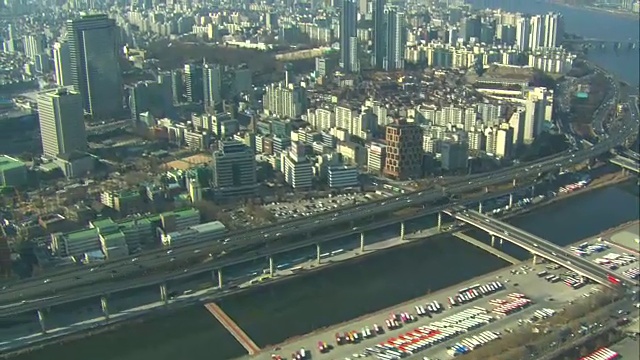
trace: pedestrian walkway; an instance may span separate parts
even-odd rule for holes
[[[469,236],[461,232],[457,232],[452,235],[458,238],[467,242],[498,257],[513,264],[517,264],[523,262],[491,246]]]
[[[247,351],[249,355],[254,355],[260,352],[260,348],[249,337],[218,305],[214,303],[206,303],[205,307],[231,334]]]

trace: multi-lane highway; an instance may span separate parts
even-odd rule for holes
[[[366,234],[372,231],[395,224],[401,221],[396,217],[392,217],[340,233],[336,233],[312,238],[305,238],[301,241],[293,243],[281,243],[267,249],[243,254],[231,254],[216,260],[191,266],[187,272],[181,271],[170,274],[153,274],[143,278],[133,278],[117,282],[103,283],[99,286],[91,284],[50,294],[43,293],[39,287],[34,287],[24,290],[24,296],[33,300],[23,303],[15,302],[7,306],[0,306],[0,317],[7,316],[65,303],[112,294],[116,292],[153,286],[168,281],[177,281],[181,279],[194,277],[195,275],[246,263],[256,259],[265,259],[265,267],[267,257],[274,254],[284,253],[349,236],[364,233],[366,243]],[[423,209],[403,218],[405,220],[409,220],[440,212],[452,206],[459,205],[471,204],[506,195],[513,191],[525,190],[525,188],[520,188],[494,193],[483,194],[476,197],[463,200],[457,203],[452,203],[430,208]],[[12,301],[3,295],[1,295],[3,302]],[[216,277],[212,272],[211,277],[212,286]]]
[[[583,161],[605,152],[624,141],[628,133],[623,132],[623,127],[613,127],[612,135],[590,148],[572,153],[567,152],[531,163],[522,164],[487,174],[474,175],[451,183],[441,190],[419,191],[311,216],[304,219],[298,219],[211,239],[205,242],[187,244],[170,250],[164,249],[141,255],[136,258],[131,257],[120,260],[110,261],[92,268],[81,267],[35,278],[11,285],[0,292],[0,305],[29,299],[25,294],[35,287],[40,294],[50,294],[73,288],[79,288],[90,286],[100,289],[110,287],[115,283],[132,281],[131,279],[141,282],[150,277],[172,275],[152,273],[151,269],[170,263],[172,259],[178,264],[183,264],[188,260],[205,256],[209,253],[218,254],[223,251],[227,253],[240,252],[247,247],[274,242],[284,239],[294,240],[292,236],[317,232],[326,233],[328,227],[344,232],[348,228],[336,226],[347,223],[435,201],[446,195],[457,194],[509,181],[513,179],[530,177],[537,173],[551,171]],[[184,265],[182,269],[175,269],[172,274],[181,272],[191,265]],[[219,241],[226,237],[230,240],[224,245]]]
[[[464,221],[520,246],[533,253],[544,257],[558,264],[575,271],[584,276],[602,283],[607,284],[609,275],[613,276],[610,271],[595,263],[574,254],[564,248],[507,223],[473,211],[467,211],[455,216]],[[623,278],[621,281],[630,286],[637,285],[633,281]]]

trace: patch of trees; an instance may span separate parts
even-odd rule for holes
[[[564,135],[556,134],[552,134],[547,132],[543,132],[529,145],[523,148],[519,149],[518,154],[519,152],[518,158],[522,161],[530,161],[555,154],[567,150],[570,146]]]

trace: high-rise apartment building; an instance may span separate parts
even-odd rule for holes
[[[344,72],[351,73],[358,72],[359,70],[357,27],[357,5],[356,0],[342,0],[342,5],[340,17],[340,65]]]
[[[46,46],[46,37],[42,34],[33,34],[24,36],[23,41],[24,52],[26,57],[32,60],[35,60],[36,56],[44,53]]]
[[[212,165],[213,175],[213,184],[214,195],[219,198],[240,197],[255,195],[257,189],[256,168],[255,156],[253,150],[244,144],[236,140],[219,141],[218,150],[213,152],[213,161]]]
[[[385,16],[384,12],[386,0],[373,0],[373,62],[374,67],[381,69],[383,68],[383,63],[385,55]]]
[[[543,46],[546,48],[555,48],[557,44],[559,39],[562,39],[564,31],[563,26],[563,18],[561,14],[555,13],[549,13],[544,16],[544,29]]]
[[[302,115],[306,104],[306,94],[303,88],[294,85],[286,86],[280,83],[281,84],[272,84],[268,86],[263,97],[263,109],[277,116],[294,119]]]
[[[183,74],[183,80],[185,88],[185,92],[186,100],[191,103],[198,103],[202,102],[204,98],[203,73],[203,68],[201,64],[193,63],[189,63],[184,65]]]
[[[529,50],[536,50],[540,48],[544,47],[544,37],[545,33],[544,24],[544,20],[543,16],[539,15],[535,15],[530,18]]]
[[[285,181],[287,183],[294,189],[307,189],[312,187],[313,181],[313,166],[306,156],[304,144],[297,142],[291,144],[289,151],[281,153],[281,169],[284,175]]]
[[[70,55],[71,83],[82,97],[84,111],[89,114],[95,119],[102,119],[118,117],[122,113],[123,107],[123,90],[121,73],[119,63],[119,51],[117,43],[117,30],[115,21],[102,14],[85,15],[77,19],[67,20],[66,26]]]
[[[383,61],[383,67],[385,71],[390,71],[399,70],[404,68],[404,53],[405,45],[403,40],[405,36],[404,31],[404,14],[398,11],[397,7],[388,6],[385,10],[386,28],[385,36],[386,44],[385,55]]]
[[[54,90],[46,91],[37,95],[38,112],[43,150],[45,156],[53,158],[60,154],[67,154],[76,151],[86,151],[87,147],[87,140],[85,128],[82,97],[79,93],[63,88]]]
[[[384,173],[384,175],[394,179],[403,180],[411,178],[418,178],[422,176],[422,163],[423,159],[422,136],[422,129],[417,125],[404,122],[398,122],[388,125],[387,124],[385,137],[387,146]]]
[[[527,92],[527,97],[525,103],[525,120],[523,130],[523,139],[524,143],[531,143],[542,131],[544,127],[546,106],[546,96],[544,88],[535,88]]]
[[[523,17],[519,17],[516,21],[516,34],[515,45],[518,50],[523,51],[529,49],[529,41],[531,29],[530,23],[528,18]]]
[[[203,69],[203,86],[204,106],[205,110],[215,108],[215,105],[222,102],[222,69],[220,65],[216,64],[204,64]]]
[[[444,141],[441,145],[441,161],[443,169],[452,171],[466,169],[468,164],[468,143],[449,141]]]
[[[60,42],[56,42],[53,46],[53,51],[54,71],[56,84],[59,86],[72,86],[72,74],[69,44],[65,41]]]

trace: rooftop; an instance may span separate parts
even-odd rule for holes
[[[21,161],[19,160],[6,155],[0,155],[0,171],[6,171],[15,169],[23,167],[25,167],[25,164]]]
[[[80,230],[64,234],[64,235],[69,242],[81,241],[85,241],[88,239],[93,238],[97,240],[98,240],[98,230],[96,229],[83,229],[85,230]]]
[[[191,226],[190,229],[196,230],[196,231],[201,233],[206,232],[223,231],[227,230],[224,224],[218,221],[213,221],[207,223]]]

